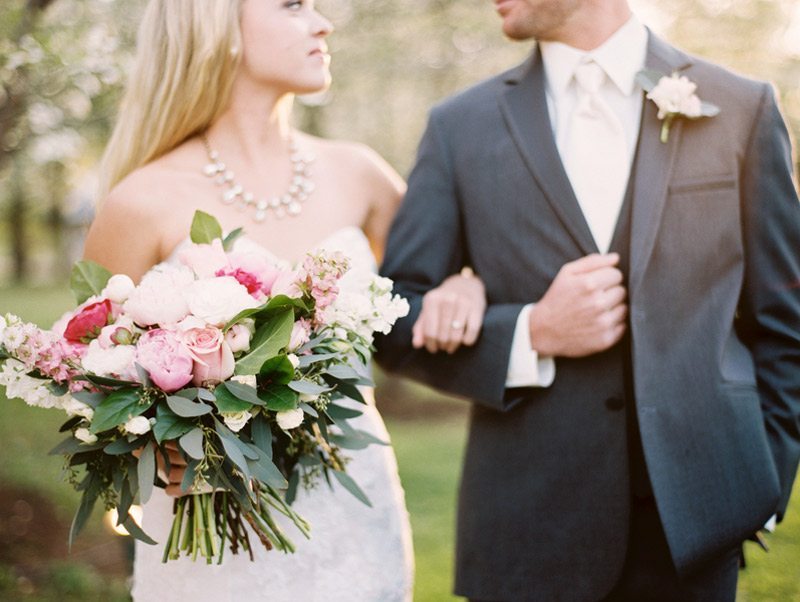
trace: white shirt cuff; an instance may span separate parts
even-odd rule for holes
[[[506,381],[506,388],[521,387],[548,387],[553,383],[555,376],[555,365],[554,358],[550,356],[544,357],[539,357],[538,353],[531,348],[529,324],[529,316],[534,304],[525,305],[518,317],[514,333]]]

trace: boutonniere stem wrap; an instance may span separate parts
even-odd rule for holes
[[[669,76],[655,71],[643,70],[636,75],[636,80],[647,93],[646,97],[654,102],[658,109],[658,119],[662,120],[660,139],[661,143],[667,143],[672,122],[677,118],[696,119],[716,116],[720,111],[719,107],[707,102],[700,100],[696,93],[697,85],[685,76],[674,73]]]

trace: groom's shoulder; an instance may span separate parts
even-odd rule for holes
[[[767,94],[771,93],[772,86],[767,82],[752,78],[736,72],[729,68],[699,56],[687,54],[691,63],[681,72],[697,85],[697,94],[702,100],[710,102],[720,107],[733,115],[750,114],[758,110]]]

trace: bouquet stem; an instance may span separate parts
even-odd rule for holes
[[[190,557],[194,560],[201,556],[209,564],[215,561],[221,565],[226,546],[235,554],[240,547],[249,552],[252,560],[253,556],[247,525],[253,531],[267,550],[275,549],[289,553],[295,551],[295,545],[274,520],[272,511],[276,511],[288,518],[304,537],[310,538],[310,524],[286,503],[279,490],[259,483],[252,509],[244,511],[235,499],[229,499],[229,491],[219,491],[194,494],[181,497],[175,501],[173,522],[166,543],[162,561],[177,560],[182,555]]]

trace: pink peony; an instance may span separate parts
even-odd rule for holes
[[[174,332],[162,329],[153,329],[141,336],[137,344],[136,360],[149,374],[154,383],[165,392],[172,392],[178,390],[192,380],[194,360],[191,353],[181,342]]]
[[[192,244],[178,253],[178,258],[181,263],[193,270],[198,278],[208,278],[214,276],[218,271],[227,269],[229,267],[228,258],[226,254],[221,239],[214,239],[211,244]]]

